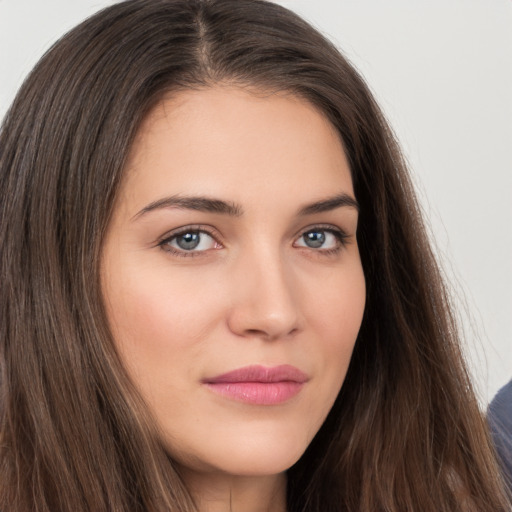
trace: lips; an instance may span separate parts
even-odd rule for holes
[[[294,366],[288,365],[282,365],[274,367],[258,366],[243,367],[211,378],[204,379],[203,383],[208,389],[215,393],[230,399],[256,405],[276,405],[286,402],[298,394],[309,379],[307,375]]]

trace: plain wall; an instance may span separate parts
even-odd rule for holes
[[[364,75],[396,132],[408,160],[444,268],[453,288],[465,334],[465,341],[483,404],[512,376],[512,0],[431,0],[422,2],[403,0],[280,0],[282,4],[301,14],[332,39]],[[115,2],[94,0],[0,0],[0,118],[4,115],[23,79],[46,49],[64,33],[88,15]]]

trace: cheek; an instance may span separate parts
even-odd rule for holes
[[[326,394],[330,394],[333,401],[343,383],[350,361],[361,324],[365,306],[366,294],[365,280],[361,265],[357,260],[354,265],[346,268],[343,272],[335,273],[324,281],[324,289],[309,296],[308,319],[312,331],[316,333],[317,345],[306,347],[312,356],[321,357],[324,376],[323,384]]]
[[[350,263],[339,270],[335,269],[323,277],[322,286],[313,287],[311,282],[308,288],[316,291],[307,294],[309,316],[308,321],[316,330],[323,333],[325,340],[329,340],[329,345],[332,350],[343,350],[347,346],[354,345],[362,320],[366,298],[366,290],[364,274],[359,259],[354,258]]]
[[[213,276],[203,275],[199,272],[170,272],[167,265],[153,262],[146,266],[141,261],[130,265],[120,261],[104,284],[108,316],[119,353],[127,369],[144,395],[152,395],[171,386],[177,390],[184,390],[195,374],[197,363],[207,349],[206,344],[212,333],[217,331],[222,321],[222,308],[219,293],[218,279]]]

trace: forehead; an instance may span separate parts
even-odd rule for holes
[[[333,190],[352,194],[350,171],[339,135],[328,119],[307,101],[295,95],[283,93],[268,93],[229,86],[218,86],[204,89],[180,91],[160,101],[143,122],[135,140],[130,156],[125,179],[125,188],[136,189],[138,195],[154,196],[163,193],[200,193],[217,196],[229,195],[234,196],[273,195],[279,192],[307,200],[313,192],[323,195],[332,195]]]

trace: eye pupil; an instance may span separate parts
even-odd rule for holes
[[[196,232],[190,232],[179,235],[176,239],[176,243],[181,249],[186,250],[190,250],[194,249],[199,245],[200,241],[200,234]]]
[[[325,243],[326,237],[324,232],[320,231],[311,231],[304,234],[303,237],[305,243],[308,247],[315,248],[319,248]]]

